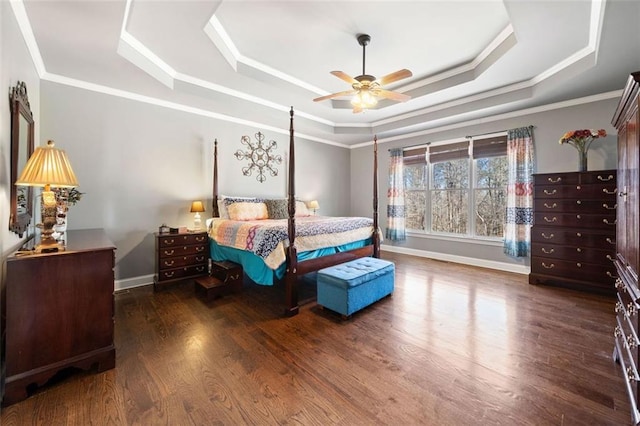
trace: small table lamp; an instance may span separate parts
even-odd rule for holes
[[[190,211],[191,213],[195,213],[194,220],[194,231],[200,231],[201,229],[201,218],[200,213],[205,211],[202,201],[193,201],[191,207]]]
[[[319,204],[317,200],[313,200],[308,203],[308,208],[312,210],[314,215],[315,215],[317,210],[319,210]]]
[[[50,139],[45,147],[37,147],[29,159],[15,185],[24,186],[44,187],[42,192],[41,213],[42,224],[37,225],[42,228],[41,240],[34,250],[38,253],[53,252],[63,249],[53,237],[53,227],[56,223],[56,199],[51,187],[73,188],[79,185],[65,152],[54,147],[54,142]]]

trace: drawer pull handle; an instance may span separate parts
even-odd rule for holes
[[[576,266],[579,268],[583,267],[582,266],[582,264],[578,262],[577,264],[576,262]]]
[[[170,245],[174,243],[174,239],[169,239],[171,240],[165,239],[164,242],[165,244]]]
[[[617,325],[614,330],[614,337],[617,338],[622,336],[622,331],[620,326],[618,325]]]
[[[175,250],[165,250],[164,253],[166,255],[173,255],[175,252]]]
[[[615,210],[617,208],[617,204],[616,203],[613,207],[609,207],[608,204],[604,203],[602,206],[606,209],[611,210]]]
[[[546,203],[544,203],[544,206],[549,209],[553,209],[557,207],[557,204],[555,203],[551,204],[553,205],[549,205]]]
[[[205,247],[196,247],[196,251],[199,252],[201,252],[205,250]]]
[[[577,238],[578,237],[582,237],[582,235],[579,231],[578,233],[576,233]]]
[[[614,177],[613,175],[609,175],[607,178],[603,178],[600,174],[599,176],[598,174],[597,179],[604,182],[610,181],[615,178]]]
[[[635,349],[633,348],[637,347],[637,342],[633,335],[631,334],[627,336],[627,344],[630,349]]]
[[[550,191],[546,189],[543,192],[547,195],[553,195],[557,193],[557,191],[558,190],[554,189],[551,191]]]
[[[617,301],[615,307],[615,311],[616,313],[620,313],[620,312],[624,311],[624,307],[622,303],[619,301]]]
[[[581,200],[577,200],[576,203],[576,204],[581,205],[582,204]]]
[[[614,285],[616,289],[621,290],[624,292],[626,292],[626,287],[622,280],[619,278],[617,278]]]
[[[558,177],[555,179],[551,177],[550,178],[549,176],[548,181],[552,183],[556,183],[561,182],[562,178],[560,177]]]
[[[169,266],[167,267],[173,266],[175,262],[172,260],[170,261],[166,261],[164,262],[165,266]]]
[[[637,314],[637,309],[634,303],[633,302],[629,302],[627,306],[627,310],[626,312],[629,317],[631,317]]]
[[[628,366],[626,370],[629,382],[636,382],[637,380],[637,379],[634,373],[632,366]]]
[[[607,254],[606,257],[608,260],[612,262],[615,261],[614,257],[613,259],[611,255]]]
[[[616,193],[617,191],[617,189],[615,189],[611,191],[610,191],[605,188],[603,188],[603,192],[607,194],[612,195]]]
[[[550,269],[554,268],[555,265],[552,262],[550,265],[546,265],[543,261],[542,263],[542,266],[546,269]]]
[[[576,251],[579,253],[583,252],[582,251],[582,249],[580,248],[576,248]]]
[[[613,245],[615,245],[615,242],[610,239],[612,238],[607,237],[606,240],[607,242]]]
[[[549,250],[547,250],[547,249],[543,247],[542,250],[542,252],[546,254],[550,254],[554,253],[555,250],[552,248]]]
[[[552,232],[548,237],[545,233],[541,233],[542,237],[546,239],[550,239],[554,238],[554,234]]]
[[[617,221],[617,220],[612,221],[614,222],[609,222],[608,219],[603,219],[603,223],[607,224],[608,225],[616,225]]]
[[[205,239],[205,237],[203,236],[198,236],[195,238],[197,242],[203,242]]]
[[[199,272],[203,272],[205,268],[203,267],[205,266],[199,266],[201,267],[196,267],[196,270]]]
[[[581,215],[576,215],[576,217],[579,221],[581,219]]]
[[[548,219],[545,215],[544,219],[546,222],[551,223],[558,221],[556,217],[551,218],[553,219]]]
[[[606,273],[609,277],[614,278],[616,278],[616,276],[610,273],[612,272],[608,271]]]
[[[165,272],[164,275],[166,278],[170,278],[173,277],[175,272],[173,271],[169,272]]]
[[[203,256],[196,256],[196,258],[195,258],[197,262],[201,262],[206,258]]]

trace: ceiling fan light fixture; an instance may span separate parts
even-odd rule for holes
[[[351,103],[354,107],[358,107],[363,110],[371,108],[377,105],[378,101],[376,97],[368,90],[361,90],[353,96]]]

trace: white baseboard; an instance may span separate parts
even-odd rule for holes
[[[493,261],[454,255],[409,248],[381,244],[381,250],[391,252],[416,256],[438,260],[464,264],[509,272],[512,272],[522,274],[529,274],[531,270],[529,266]]]
[[[152,285],[154,276],[155,275],[152,274],[136,277],[119,280],[115,280],[114,289],[115,291],[127,289],[149,285]]]

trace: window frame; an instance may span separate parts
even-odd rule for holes
[[[476,192],[480,189],[491,189],[486,187],[477,188],[478,173],[477,158],[506,157],[506,144],[507,132],[503,131],[462,139],[457,139],[428,143],[416,146],[404,148],[403,152],[411,153],[416,160],[415,154],[422,149],[426,150],[424,165],[425,169],[425,183],[424,188],[405,188],[405,191],[422,191],[426,193],[423,225],[425,230],[407,228],[406,232],[410,235],[425,238],[435,238],[455,241],[464,240],[475,240],[498,245],[503,243],[504,235],[497,237],[476,235],[477,227],[474,211],[476,204]],[[432,191],[441,189],[434,188],[434,166],[429,157],[432,147],[452,146],[463,143],[468,143],[466,159],[468,163],[467,187],[456,190],[467,190],[467,229],[466,234],[433,231]],[[407,165],[415,166],[415,162]],[[442,152],[441,148],[435,151]],[[481,142],[477,145],[473,143]]]

